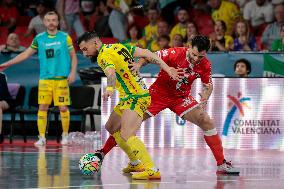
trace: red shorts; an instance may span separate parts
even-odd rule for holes
[[[171,96],[171,95],[166,92],[162,91],[158,89],[158,90],[154,88],[150,88],[149,93],[150,91],[151,99],[151,103],[146,112],[147,113],[152,117],[156,115],[161,111],[167,108],[168,108],[179,116],[181,117],[199,105],[197,101],[189,94],[186,98],[182,97]]]

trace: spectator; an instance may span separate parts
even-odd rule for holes
[[[109,25],[111,29],[113,36],[119,40],[119,41],[123,41],[126,40],[127,36],[127,23],[126,16],[129,11],[129,7],[131,4],[131,0],[107,0],[107,6],[111,8],[112,10],[109,17]]]
[[[170,48],[170,37],[167,35],[163,35],[159,37],[158,38],[158,43],[159,49],[166,49]]]
[[[106,0],[99,0],[99,7],[98,5],[99,14],[103,15],[101,16],[96,16],[97,18],[95,19],[97,19],[94,23],[90,23],[91,27],[90,25],[91,32],[93,30],[95,30],[99,36],[104,37],[112,37],[112,33],[108,22],[109,20],[109,16],[110,14],[109,9],[106,4]],[[93,16],[92,14],[91,18]]]
[[[18,35],[14,33],[10,33],[7,38],[6,43],[5,45],[1,45],[0,48],[0,52],[3,53],[18,53],[23,52],[26,48],[20,45],[19,35],[18,37]]]
[[[274,18],[273,13],[273,7],[271,3],[266,0],[252,0],[245,5],[243,15],[244,19],[248,21],[252,27],[254,36],[261,36],[263,32],[263,31],[268,23],[272,22]]]
[[[175,34],[173,38],[172,48],[173,47],[183,47],[184,38],[183,37],[181,34]]]
[[[125,43],[127,43],[131,45],[132,46],[136,46],[142,48],[146,48],[146,42],[145,40],[140,37],[142,37],[142,33],[138,28],[136,25],[131,25],[130,27],[129,25],[128,33],[129,39],[124,42]]]
[[[250,1],[252,0],[231,0],[229,1],[235,4],[239,7],[241,14],[243,13],[244,6]]]
[[[16,22],[19,16],[18,10],[14,4],[13,0],[3,0],[2,4],[0,6],[0,26],[3,26],[7,28],[9,33],[13,33],[16,28]]]
[[[73,29],[76,33],[77,37],[81,36],[84,32],[84,28],[81,22],[80,17],[80,0],[57,0],[57,7],[56,5],[59,14],[61,18],[61,29],[64,31],[69,31],[67,32],[71,35]]]
[[[163,35],[168,35],[169,33],[169,26],[167,22],[162,20],[157,23],[158,31],[158,38]],[[147,48],[153,52],[160,50],[160,47],[159,47],[157,39],[153,39],[153,40],[149,42],[147,47],[149,47]]]
[[[154,39],[157,40],[158,36],[158,29],[157,25],[159,14],[158,10],[154,7],[150,7],[147,15],[149,20],[149,24],[145,26],[144,33],[146,41],[148,42]]]
[[[281,29],[280,36],[282,37],[279,39],[275,39],[277,40],[273,41],[271,49],[273,50],[271,51],[279,51],[284,52],[284,24],[282,24]]]
[[[187,25],[187,32],[185,40],[186,44],[184,45],[188,47],[191,46],[191,41],[195,36],[199,34],[197,26],[195,22],[188,22]]]
[[[221,20],[216,20],[214,24],[214,33],[210,34],[211,46],[211,51],[227,51],[232,50],[234,45],[233,43],[233,39],[230,35],[226,35],[225,33],[227,28],[225,22]]]
[[[227,29],[225,34],[232,35],[234,27],[236,23],[240,18],[240,11],[238,7],[233,3],[228,1],[216,0],[209,0],[209,4],[213,10],[212,14],[212,18],[214,21],[215,22],[218,20],[222,20],[225,22]]]
[[[35,33],[36,34],[42,33],[42,32],[46,31],[46,28],[43,23],[43,19],[45,14],[47,10],[47,5],[44,0],[43,2],[42,0],[37,2],[36,9],[38,15],[33,18],[32,18],[30,22],[27,30],[25,34],[23,35],[26,37],[30,36],[30,35]]]
[[[256,41],[255,37],[252,36],[249,30],[249,26],[246,21],[238,21],[236,25],[235,33],[234,46],[234,51],[256,51],[257,47],[256,45]]]
[[[15,104],[15,103],[10,94],[8,88],[5,74],[1,72],[0,73],[0,106],[0,143],[3,143],[4,138],[2,132],[2,119],[3,111],[4,111],[14,106]]]
[[[173,28],[171,31],[170,35],[171,41],[171,43],[173,43],[173,39],[176,34],[180,34],[183,38],[186,37],[187,27],[187,23],[189,18],[188,11],[184,8],[180,8],[178,11],[177,15],[178,21],[178,22]]]
[[[249,75],[251,72],[251,63],[246,59],[240,59],[236,61],[234,65],[234,69],[235,73],[238,77],[244,78],[245,77],[249,77]]]
[[[275,5],[274,9],[274,13],[276,20],[276,21],[268,25],[264,31],[261,39],[263,44],[267,49],[271,50],[271,46],[273,41],[276,39],[280,38],[280,35],[281,27],[284,23],[284,3],[279,4]]]

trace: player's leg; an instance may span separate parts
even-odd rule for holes
[[[47,120],[47,114],[48,108],[52,101],[52,89],[53,81],[49,80],[41,80],[39,81],[38,94],[38,104],[39,102],[38,117],[37,122],[39,134],[39,140],[34,144],[37,146],[42,146],[46,144],[46,140],[45,136]]]
[[[231,164],[232,163],[227,162],[224,157],[222,142],[213,123],[212,118],[211,120],[209,116],[201,107],[197,106],[183,115],[182,118],[193,123],[194,124],[198,126],[203,130],[204,134],[204,138],[207,144],[210,148],[214,156],[218,166],[217,173],[232,174],[238,174],[239,172],[236,168],[235,170]]]
[[[62,132],[62,137],[61,144],[63,145],[67,145],[68,143],[68,135],[70,123],[70,114],[69,110],[68,105],[70,105],[70,95],[68,81],[65,79],[61,80],[56,80],[54,81],[53,92],[54,90],[53,95],[54,105],[59,107],[61,120],[63,133]]]
[[[103,144],[103,148],[99,150],[96,150],[103,153],[102,156],[104,156],[113,148],[117,145],[117,144],[113,135],[115,132],[120,131],[121,127],[121,123],[116,120],[108,120],[108,121],[105,126],[106,130],[111,134],[108,138],[104,145]],[[143,120],[143,121],[146,120],[151,117],[148,113],[144,113]],[[112,113],[116,112],[116,115],[120,114],[118,108],[116,107]],[[138,139],[140,140],[139,137]]]
[[[132,153],[136,155],[136,157],[141,157],[141,161],[144,163],[145,171],[132,175],[132,179],[160,179],[160,173],[157,168],[155,168],[154,164],[143,142],[135,136],[137,131],[140,127],[143,120],[143,116],[146,110],[150,103],[150,97],[143,97],[141,98],[135,98],[127,100],[122,107],[123,111],[121,119],[121,131],[120,135],[122,140],[128,144],[132,151]]]

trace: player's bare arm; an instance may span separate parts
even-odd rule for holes
[[[105,100],[105,101],[110,97],[112,96],[115,88],[116,80],[116,76],[115,69],[111,67],[112,68],[106,68],[105,73],[107,77],[107,86],[105,91],[103,95],[103,100]]]
[[[28,58],[33,55],[36,51],[37,50],[35,50],[30,47],[23,52],[18,55],[14,58],[8,61],[3,64],[0,65],[0,71],[1,71],[9,67],[9,66],[13,66],[12,65],[20,63]]]
[[[168,73],[170,77],[176,80],[181,80],[183,76],[183,71],[178,69],[172,68],[174,67],[169,67],[163,60],[154,53],[153,54],[150,50],[146,49],[139,48],[137,47],[134,53],[134,57],[140,57],[144,58],[149,62],[153,64],[157,64],[158,65],[167,73]],[[142,63],[141,66],[143,65]]]
[[[69,75],[67,79],[69,83],[73,83],[75,81],[77,66],[78,62],[75,50],[74,49],[70,51],[71,61],[71,70]]]
[[[201,105],[202,103],[202,108],[205,109],[205,107],[210,96],[213,90],[213,86],[210,82],[210,84],[203,84],[202,92],[200,93],[199,94],[201,98],[200,101]]]

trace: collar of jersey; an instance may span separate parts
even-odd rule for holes
[[[101,49],[106,45],[104,44],[102,44],[98,52],[100,53]]]
[[[55,38],[57,33],[55,34],[50,34],[46,31],[47,36],[50,38]]]

